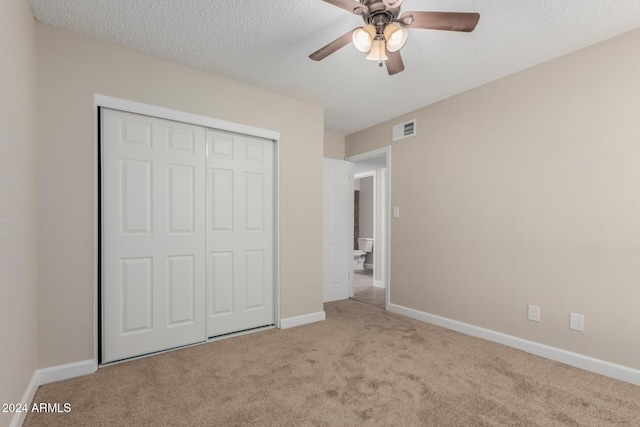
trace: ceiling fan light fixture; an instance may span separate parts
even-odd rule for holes
[[[353,43],[356,48],[361,52],[366,53],[370,51],[373,43],[373,40],[376,34],[376,30],[374,26],[369,24],[364,27],[356,29],[353,33],[352,38]]]
[[[405,69],[400,51],[406,43],[408,36],[408,28],[431,30],[438,30],[462,32],[470,32],[474,30],[480,17],[479,13],[447,12],[413,11],[401,13],[400,9],[405,0],[321,0],[352,13],[361,15],[366,25],[351,30],[309,55],[310,60],[319,61],[350,43],[363,53],[368,53],[367,59],[377,62],[381,68],[386,64],[387,71],[390,76],[397,74]]]
[[[390,24],[385,27],[384,32],[384,37],[387,42],[386,45],[386,49],[390,52],[395,52],[401,49],[405,44],[407,40],[408,36],[408,31],[405,29],[393,24]]]
[[[377,61],[379,64],[388,59],[386,52],[385,41],[381,39],[375,39],[373,41],[371,49],[367,58],[368,60]]]

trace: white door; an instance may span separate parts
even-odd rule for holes
[[[207,130],[207,337],[274,324],[274,272],[273,267],[274,238],[273,233],[274,145],[273,141],[220,131]]]
[[[101,109],[102,221],[102,269],[103,363],[198,342],[205,339],[205,230],[205,130],[201,127],[113,110]]]
[[[324,158],[324,165],[324,275],[323,279],[324,285],[324,302],[340,300],[349,298],[350,294],[353,266],[353,254],[354,250],[353,235],[354,190],[353,177],[353,164],[347,161]]]

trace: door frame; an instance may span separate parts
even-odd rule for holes
[[[378,183],[375,171],[370,171],[354,174],[354,182],[359,179],[371,177],[373,184],[373,228],[373,232],[372,236],[374,240],[374,242],[378,242],[377,229],[377,225],[380,220],[378,217],[377,212],[378,211],[377,206],[378,201],[377,198],[377,187]],[[373,256],[374,261],[373,266],[373,282],[375,287],[376,270],[380,268],[380,266],[377,266],[375,262],[375,252]],[[350,297],[354,297],[353,283],[353,279],[350,284]],[[354,242],[354,246],[355,244],[358,242]],[[354,219],[355,222],[355,216]],[[354,226],[355,229],[355,223]]]
[[[386,283],[385,292],[386,290],[385,306],[389,306],[390,302],[390,298],[391,282],[390,278],[391,274],[390,263],[391,256],[390,252],[391,232],[391,223],[390,219],[391,209],[391,146],[387,146],[381,148],[350,156],[346,157],[345,160],[355,163],[384,155],[386,160],[386,174],[384,174],[383,181],[385,185],[384,192],[384,204],[383,208],[386,214],[383,219],[384,223],[383,228],[386,235],[386,240],[384,246],[383,272]],[[374,198],[376,191],[376,187],[378,181],[374,175]]]
[[[108,96],[100,94],[94,94],[94,200],[94,264],[93,268],[94,284],[94,323],[93,327],[94,337],[94,362],[93,371],[97,370],[100,365],[101,303],[100,287],[102,274],[101,269],[102,250],[101,231],[101,191],[100,118],[99,109],[103,107],[180,122],[272,140],[274,144],[274,230],[273,234],[274,256],[273,262],[274,276],[274,325],[279,329],[281,320],[280,305],[280,239],[279,235],[280,225],[279,207],[280,203],[280,175],[279,170],[280,158],[280,132],[259,128],[210,117],[193,114],[171,109]],[[205,342],[210,341],[205,337]]]

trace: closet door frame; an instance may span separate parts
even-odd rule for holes
[[[95,172],[94,179],[94,325],[94,359],[92,364],[85,364],[77,369],[86,373],[93,372],[98,369],[101,351],[100,331],[102,327],[101,321],[102,315],[100,288],[102,278],[101,263],[102,253],[101,230],[101,180],[100,135],[100,118],[99,109],[103,107],[180,122],[272,140],[274,144],[274,224],[273,241],[274,249],[273,253],[274,313],[274,326],[280,328],[280,314],[279,295],[280,291],[279,270],[279,217],[279,148],[280,132],[264,129],[204,116],[179,111],[99,94],[94,94],[94,168]]]

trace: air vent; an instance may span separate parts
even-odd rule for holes
[[[400,124],[393,126],[392,131],[392,140],[395,141],[399,140],[416,135],[416,121],[414,118],[413,120]]]

